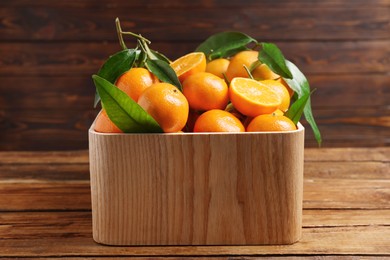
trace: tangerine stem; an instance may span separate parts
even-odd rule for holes
[[[123,33],[121,28],[119,19],[118,16],[115,20],[117,33],[118,35],[119,42],[121,46],[123,49],[127,49],[127,45],[126,47],[122,34]]]

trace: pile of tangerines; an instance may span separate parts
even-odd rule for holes
[[[266,64],[259,61],[259,52],[248,48],[233,53],[232,57],[211,59],[206,57],[204,52],[193,52],[183,56],[174,61],[170,61],[160,53],[158,58],[152,52],[142,36],[129,33],[136,36],[144,54],[142,62],[133,62],[116,76],[109,86],[132,103],[143,113],[153,121],[161,131],[166,133],[187,132],[232,132],[289,131],[297,128],[294,122],[284,115],[290,107],[290,101],[294,93],[281,76],[274,73]],[[113,110],[106,110],[102,99],[103,108],[96,118],[94,130],[98,132],[113,133],[119,133],[123,132],[117,125],[121,124],[120,117],[113,118]],[[165,61],[160,68],[155,69],[146,61],[161,59]],[[124,45],[118,18],[117,22],[117,28],[121,44],[125,52],[130,50]],[[169,83],[161,74],[160,70],[169,72],[175,79]],[[116,111],[124,111],[123,107],[117,107]],[[132,112],[137,113],[137,111],[127,111],[127,116]],[[160,80],[155,74],[160,74]],[[116,94],[111,94],[112,100]]]
[[[244,50],[229,58],[220,58],[207,62],[205,54],[201,52],[190,53],[170,63],[171,67],[175,72],[182,85],[182,91],[172,84],[162,82],[145,67],[134,67],[123,74],[116,80],[115,85],[143,108],[149,114],[155,119],[165,133],[184,132],[228,132],[287,131],[296,129],[296,125],[288,118],[283,115],[289,108],[293,92],[280,76],[271,71],[266,64],[261,64],[254,69],[250,75],[246,69],[258,60],[258,52],[253,50]],[[98,132],[115,133],[123,132],[110,120],[103,108],[96,120],[94,129]]]

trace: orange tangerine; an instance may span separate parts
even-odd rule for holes
[[[281,103],[281,99],[277,93],[267,86],[255,80],[246,78],[238,78],[233,79],[230,84],[229,91],[229,96],[231,101],[236,109],[241,113],[247,116],[253,117],[257,116],[261,114],[266,114],[271,113],[279,107]]]
[[[281,77],[277,79],[277,81],[284,85],[288,91],[290,95],[290,99],[294,94],[294,90],[290,88],[290,87],[282,77]]]
[[[254,118],[249,124],[246,129],[248,132],[277,131],[288,131],[295,130],[297,129],[294,123],[288,118],[287,117],[273,114],[267,114],[263,115],[260,115]]]
[[[159,82],[158,78],[145,68],[132,68],[120,76],[117,80],[115,84],[116,86],[130,96],[133,100],[137,102],[139,97],[144,90],[149,87],[153,84]]]
[[[183,83],[183,93],[187,99],[191,108],[195,110],[199,110],[204,111],[214,109],[224,109],[228,102],[228,87],[225,81],[218,77],[213,74],[206,72],[201,72],[192,75],[187,78]]]
[[[94,129],[96,132],[109,133],[122,133],[122,131],[111,121],[106,112],[103,108],[100,113],[98,115],[96,119]]]
[[[280,76],[272,71],[266,64],[261,64],[255,68],[252,72],[252,75],[255,79],[260,80],[275,79],[280,78]]]
[[[206,112],[200,115],[196,121],[194,127],[194,132],[243,132],[246,130],[240,120],[230,113],[226,111],[217,109],[213,109]]]
[[[139,98],[138,103],[142,108],[154,118],[163,130],[165,133],[177,132],[183,129],[188,119],[189,107],[188,103],[184,95],[174,86],[168,83],[156,83],[144,91]]]
[[[170,65],[173,69],[177,75],[180,81],[181,82],[182,82],[188,77],[193,74],[200,72],[204,72],[206,69],[206,57],[204,53],[202,52],[193,52],[179,58],[171,63]]]
[[[288,91],[284,85],[278,81],[270,79],[271,80],[266,80],[258,81],[261,83],[269,87],[276,92],[279,96],[281,100],[281,103],[279,107],[278,107],[282,112],[286,112],[288,109],[290,105],[290,95]]]
[[[244,67],[244,65],[249,69],[252,63],[253,63],[258,60],[258,52],[256,51],[249,50],[247,51],[241,51],[231,58],[229,65],[226,72],[227,79],[230,81],[234,78],[237,77],[243,77],[247,78],[249,77],[247,72]]]
[[[212,73],[213,74],[223,79],[224,79],[224,73],[226,76],[226,72],[230,62],[228,59],[223,58],[219,58],[211,61],[206,65],[206,72]]]

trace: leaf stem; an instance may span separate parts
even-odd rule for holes
[[[245,70],[246,70],[246,71],[248,75],[251,79],[255,79],[254,78],[251,73],[249,69],[248,69],[246,65],[243,65]]]
[[[131,32],[125,32],[121,31],[121,34],[130,35],[138,39],[139,40],[143,41],[149,44],[151,44],[151,41],[139,34],[138,34]]]
[[[156,60],[157,58],[152,52],[149,47],[147,43],[144,39],[139,39],[138,42],[142,50],[147,54],[148,58],[152,60]]]
[[[127,49],[127,46],[125,44],[122,33],[123,33],[121,28],[119,19],[118,16],[115,20],[116,28],[117,32],[120,45],[122,48],[123,49]]]

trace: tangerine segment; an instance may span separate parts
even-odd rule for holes
[[[130,96],[133,100],[137,102],[139,97],[144,90],[154,84],[159,82],[158,78],[145,68],[132,68],[126,72],[119,77],[116,82],[115,85],[120,89]]]
[[[225,81],[213,74],[206,72],[202,72],[191,75],[183,82],[183,93],[187,99],[191,108],[195,110],[199,110],[204,111],[214,109],[224,109],[228,103],[228,87]]]
[[[278,81],[270,79],[271,80],[263,80],[259,82],[269,87],[276,92],[279,96],[281,100],[281,104],[278,109],[279,109],[283,112],[285,112],[289,109],[290,103],[290,94],[287,89],[283,84]]]
[[[96,132],[109,133],[122,133],[122,131],[111,121],[106,112],[103,108],[100,113],[98,115],[96,119],[94,129]]]
[[[196,73],[200,72],[204,72],[206,69],[206,57],[204,53],[202,52],[193,52],[179,58],[171,63],[170,65],[173,69],[181,82],[182,82],[189,76]]]
[[[196,121],[194,127],[194,132],[245,132],[245,129],[243,125],[240,120],[230,113],[226,111],[217,109],[213,109],[206,112],[200,115]]]
[[[277,131],[290,131],[295,130],[297,129],[295,125],[290,119],[286,117],[281,115],[271,114],[266,114],[264,115],[260,115],[256,117],[251,121],[247,127],[247,131],[250,132],[260,132],[267,131],[265,132],[272,131],[270,132]]]
[[[261,114],[267,114],[271,113],[277,109],[281,105],[281,100],[278,94],[270,88],[263,84],[255,80],[246,78],[235,78],[230,82],[229,92],[229,96],[232,103],[237,110],[241,113],[247,116],[253,117],[257,116]]]
[[[187,121],[189,112],[189,107],[188,102],[184,95],[174,86],[168,83],[156,83],[144,91],[139,98],[138,103],[142,108],[154,118],[163,130],[164,132],[168,133],[177,132],[183,129]]]

